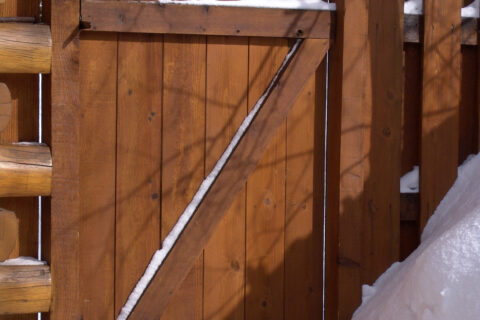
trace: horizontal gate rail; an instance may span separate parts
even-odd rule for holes
[[[297,38],[311,38],[328,39],[332,37],[331,32],[335,12],[326,10],[280,9],[245,7],[211,6],[172,4],[161,4],[157,2],[129,2],[107,1],[93,1],[83,0],[82,5],[82,27],[92,31],[183,34],[238,36],[286,37]]]

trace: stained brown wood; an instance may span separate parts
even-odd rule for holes
[[[52,40],[49,26],[37,24],[15,23],[0,23],[0,59],[2,62],[0,65],[0,73],[49,73],[51,68],[52,48]]]
[[[161,176],[162,120],[162,85],[163,37],[158,35],[119,34],[118,51],[117,136],[116,157],[117,164],[116,173],[115,269],[115,315],[119,312],[131,291],[142,274],[151,257],[160,245]]]
[[[285,178],[286,169],[285,165],[286,147],[286,125],[284,121],[275,134],[274,138],[269,144],[247,182],[246,216],[246,261],[247,265],[246,276],[246,285],[249,289],[245,303],[245,318],[279,319],[283,317],[284,301],[284,243],[280,240],[285,238]],[[248,100],[249,110],[251,110],[266,88],[282,63],[288,51],[288,42],[284,39],[273,39],[251,38],[249,52],[249,85]],[[252,146],[256,142],[250,142]]]
[[[50,140],[53,156],[52,196],[50,217],[48,223],[50,249],[48,253],[52,270],[53,287],[52,304],[50,315],[50,320],[81,319],[80,300],[79,253],[80,203],[79,188],[80,156],[80,124],[79,69],[78,24],[80,8],[77,0],[50,0],[44,8],[45,16],[51,20],[52,42],[52,72],[51,81],[47,86],[50,90],[51,108],[47,111],[51,118],[51,135]]]
[[[422,59],[421,46],[414,44],[404,44],[404,89],[402,119],[402,154],[401,175],[411,171],[415,165],[419,165],[419,159],[420,147],[419,143],[420,139],[421,113],[422,94],[421,93],[421,73]]]
[[[14,212],[8,211],[0,208],[0,262],[9,259],[18,257],[19,233],[19,222]]]
[[[51,287],[50,268],[44,265],[36,266],[4,266],[0,265],[0,314],[20,314],[42,312],[49,311],[51,302]]]
[[[12,99],[12,111],[11,120],[6,127],[0,134],[0,144],[9,144],[13,142],[24,141],[38,141],[38,74],[0,74],[0,81],[6,84],[10,91]],[[19,237],[18,254],[24,256],[37,256],[38,232],[38,203],[36,197],[17,197],[15,198],[0,198],[0,207],[15,212],[19,220]],[[15,17],[19,16],[38,17],[39,11],[39,0],[28,1],[6,0],[3,5],[0,5],[0,16],[5,17]],[[1,315],[0,319],[5,320],[32,320],[38,317],[34,314],[28,315]],[[44,9],[47,2],[48,1],[44,1]]]
[[[154,278],[131,315],[130,319],[158,318],[164,311],[173,293],[178,287],[213,232],[242,187],[248,176],[253,170],[270,141],[275,135],[276,130],[285,119],[289,110],[293,105],[302,88],[321,62],[329,46],[329,40],[316,40],[310,39],[304,41],[299,50],[284,72],[279,82],[275,87],[246,134],[241,140],[231,157],[202,202],[195,215],[187,226]]]
[[[420,198],[418,193],[400,193],[400,217],[401,221],[412,222],[419,221],[420,212]]]
[[[285,319],[320,319],[322,315],[322,286],[322,256],[323,194],[324,137],[325,91],[325,63],[321,64],[318,71],[310,78],[287,119],[285,199],[286,204],[285,231],[285,309]]]
[[[181,35],[183,36],[167,35],[165,39],[164,50],[164,81],[163,118],[162,200],[161,239],[165,238],[195,193],[196,189],[203,179],[205,172],[205,108],[206,38],[202,36]],[[182,282],[161,319],[165,320],[188,319],[201,319],[203,304],[203,267],[204,261],[203,252],[197,251],[191,255],[195,262]],[[190,307],[184,309],[185,304]]]
[[[93,1],[83,0],[82,5],[82,18],[89,26],[92,31],[137,32],[181,34],[216,35],[251,36],[320,38],[326,39],[331,37],[331,29],[334,13],[330,11],[296,10],[210,6],[203,6],[172,4],[159,4],[152,2],[128,2],[106,1]]]
[[[406,14],[404,20],[404,42],[409,43],[419,43],[423,42],[423,25],[424,19],[422,15],[416,15]],[[461,18],[460,35],[460,40],[462,45],[476,46],[478,42],[477,38],[478,30],[478,18]]]
[[[350,319],[354,310],[361,304],[361,284],[372,283],[390,264],[398,259],[399,249],[399,195],[401,131],[401,111],[403,92],[402,79],[403,15],[403,1],[338,1],[337,8],[339,18],[337,38],[332,56],[331,101],[329,111],[329,146],[327,187],[327,304],[326,309],[327,317],[333,319]],[[329,280],[331,272],[337,281]]]
[[[424,0],[425,22],[424,46],[423,55],[423,83],[421,153],[420,180],[421,202],[420,231],[424,227],[428,219],[453,183],[457,175],[458,155],[458,144],[460,88],[461,77],[460,32],[460,26],[461,22],[459,12],[463,2],[459,0],[445,2],[434,0]]]
[[[7,85],[3,83],[0,83],[0,132],[4,130],[7,126],[10,121],[12,113],[12,101],[11,94],[9,90]]]
[[[205,163],[207,173],[211,170],[246,115],[247,111],[248,67],[248,38],[218,37],[207,37],[207,60],[206,73],[207,77],[206,98],[206,146]],[[206,319],[223,319],[244,320],[245,274],[245,186],[232,205],[205,248],[204,259],[204,314]]]
[[[49,146],[38,144],[15,144],[13,145],[6,145],[0,146],[0,196],[6,197],[19,196],[27,196],[50,195],[51,191],[52,161]]]
[[[473,133],[478,131],[478,105],[477,78],[478,48],[470,46],[462,46],[461,68],[461,90],[459,108],[459,129],[458,164],[462,164],[469,155],[478,153],[478,135]]]
[[[114,319],[115,231],[115,197],[116,163],[117,87],[117,34],[103,33],[85,33],[81,34],[80,43],[80,50],[88,54],[80,54],[80,128],[81,136],[79,158],[80,156],[80,196],[82,200],[80,204],[80,252],[80,278],[81,314],[84,319]]]

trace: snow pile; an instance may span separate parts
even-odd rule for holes
[[[21,256],[21,257],[6,260],[2,262],[0,262],[0,266],[10,266],[23,265],[21,266],[30,265],[46,265],[46,262],[38,260],[32,257],[25,257]]]
[[[418,15],[422,15],[423,13],[423,4],[422,0],[409,0],[404,3],[404,13],[407,14]]]
[[[409,172],[402,176],[400,182],[400,192],[403,193],[418,193],[419,191],[419,168],[418,166],[414,166],[412,171]]]
[[[177,4],[200,5],[218,6],[241,7],[273,8],[284,9],[294,9],[317,10],[335,11],[336,7],[335,3],[330,3],[320,0],[270,0],[266,1],[252,0],[158,0],[158,3],[163,4]]]
[[[475,0],[467,6],[461,9],[461,16],[467,18],[478,18],[480,17],[479,12],[479,8],[480,0]]]
[[[367,319],[372,320],[378,319],[405,320],[413,319],[436,320],[458,319],[467,320],[480,319],[480,172],[480,153],[459,167],[459,175],[453,187],[447,194],[429,221],[422,235],[422,244],[404,261],[395,263],[371,286],[363,286],[363,305],[354,313],[353,320]]]

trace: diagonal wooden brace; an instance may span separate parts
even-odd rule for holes
[[[128,319],[158,319],[162,315],[175,291],[181,283],[231,205],[252,171],[253,171],[268,145],[287,116],[304,86],[315,71],[325,56],[331,40],[325,39],[308,39],[303,42],[273,89],[227,162],[175,244],[143,294]]]

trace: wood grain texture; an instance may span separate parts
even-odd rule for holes
[[[458,164],[462,164],[469,155],[478,153],[478,135],[473,133],[478,131],[478,94],[477,90],[478,48],[471,46],[462,46],[461,51],[462,54],[461,59],[461,90],[459,108],[459,129]]]
[[[51,195],[52,160],[49,147],[41,144],[28,144],[22,144],[6,145],[0,146],[0,196],[7,197],[37,196],[40,195]]]
[[[0,132],[2,132],[7,126],[11,119],[12,111],[12,100],[10,91],[5,83],[0,83]]]
[[[165,310],[173,294],[185,277],[230,206],[241,189],[248,176],[252,172],[264,151],[285,119],[304,85],[316,69],[325,55],[329,45],[329,40],[310,39],[305,41],[285,71],[262,108],[255,118],[249,130],[243,137],[227,163],[212,186],[201,204],[154,278],[146,290],[130,317],[131,319],[158,318]]]
[[[118,94],[117,139],[116,198],[115,253],[115,314],[117,315],[131,291],[143,273],[154,252],[160,247],[161,172],[162,124],[162,111],[163,37],[151,35],[123,34],[119,36],[118,51]]]
[[[420,144],[421,110],[422,96],[421,92],[422,82],[421,74],[422,62],[421,52],[422,48],[418,45],[414,44],[404,44],[404,91],[402,115],[402,156],[401,173],[402,177],[406,173],[412,170],[414,165],[419,165],[420,159]]]
[[[423,51],[422,112],[421,156],[420,175],[421,205],[420,230],[424,227],[428,219],[457,177],[458,154],[459,106],[460,99],[461,65],[460,25],[461,21],[459,13],[462,5],[462,0],[443,2],[436,0],[425,0],[424,4],[425,20],[424,47]]]
[[[162,240],[166,237],[193,196],[204,177],[205,169],[205,104],[206,38],[202,36],[175,36],[169,35],[165,37],[164,52],[164,69],[163,132],[162,185],[162,221],[161,232]],[[176,293],[161,319],[202,319],[203,297],[203,254],[200,250],[192,254],[196,260],[192,268]],[[184,309],[185,304],[190,307]]]
[[[390,264],[398,259],[399,247],[399,197],[401,120],[401,110],[403,93],[402,52],[403,43],[402,34],[402,1],[374,1],[336,2],[339,19],[337,38],[332,57],[332,76],[329,115],[329,149],[328,170],[339,170],[328,174],[327,207],[327,230],[333,228],[332,233],[327,233],[327,317],[334,319],[350,319],[354,310],[361,304],[361,284],[372,283]],[[338,287],[328,280],[332,271]],[[337,298],[328,297],[338,289]]]
[[[41,264],[40,266],[0,266],[0,314],[23,314],[49,311],[51,300],[51,285],[50,268]]]
[[[37,141],[38,137],[38,75],[34,74],[0,74],[0,81],[6,84],[10,91],[12,99],[12,111],[11,120],[6,127],[0,134],[0,144],[7,144],[20,141]],[[7,209],[16,213],[19,220],[19,243],[18,254],[24,256],[35,256],[37,253],[38,233],[38,217],[37,219],[38,206],[37,199],[33,197],[23,198],[0,198],[0,207]],[[25,1],[5,0],[4,4],[0,5],[0,16],[5,17],[25,16],[38,17],[39,11],[39,0]],[[36,319],[36,315],[1,315],[0,319],[5,320],[31,320]]]
[[[80,225],[79,229],[80,253],[80,280],[81,314],[84,319],[110,319],[114,318],[115,214],[116,148],[117,104],[117,35],[102,33],[82,33],[80,40],[80,78],[80,170]]]
[[[92,31],[137,32],[183,34],[248,36],[320,38],[325,39],[330,38],[332,21],[334,13],[330,11],[272,9],[211,6],[203,6],[172,4],[159,4],[152,2],[142,2],[94,1],[83,0],[82,5],[82,19],[90,24]]]
[[[207,37],[207,64],[206,73],[207,77],[206,100],[206,172],[211,171],[228,144],[247,113],[248,71],[248,38],[218,37]],[[204,287],[204,319],[225,319],[244,320],[245,270],[245,188],[242,189],[205,248]]]
[[[80,297],[79,257],[80,199],[79,193],[80,149],[79,52],[78,26],[79,16],[79,2],[74,0],[51,0],[47,15],[51,20],[52,42],[52,77],[49,85],[51,101],[51,143],[54,169],[52,179],[52,197],[49,224],[50,237],[47,241],[50,245],[49,257],[52,273],[53,294],[50,315],[50,320],[77,319],[81,318]]]
[[[19,233],[19,222],[14,212],[8,211],[9,210],[0,209],[0,262],[9,259],[18,257]]]
[[[15,23],[0,23],[0,58],[2,62],[0,65],[0,73],[49,73],[51,68],[52,51],[52,40],[49,26],[37,24]]]
[[[404,43],[419,43],[423,42],[424,19],[422,15],[416,15],[406,14],[404,17]],[[477,36],[478,30],[478,18],[461,18],[460,33],[460,40],[462,45],[476,46],[478,42]]]
[[[286,136],[286,146],[285,211],[285,288],[285,319],[318,319],[322,317],[322,272],[322,241],[323,209],[324,121],[325,63],[311,78],[306,85],[287,119]]]
[[[285,219],[286,125],[284,121],[276,132],[275,137],[269,144],[247,182],[246,223],[247,232],[246,237],[246,261],[247,265],[246,278],[247,294],[245,302],[245,315],[247,319],[258,317],[264,319],[282,319],[284,310],[284,255]],[[249,49],[249,81],[248,104],[250,111],[270,83],[273,77],[281,65],[289,49],[286,39],[273,39],[251,38]],[[250,141],[252,146],[257,145],[258,141]],[[277,98],[272,96],[268,100]],[[300,91],[295,93],[300,96]]]

